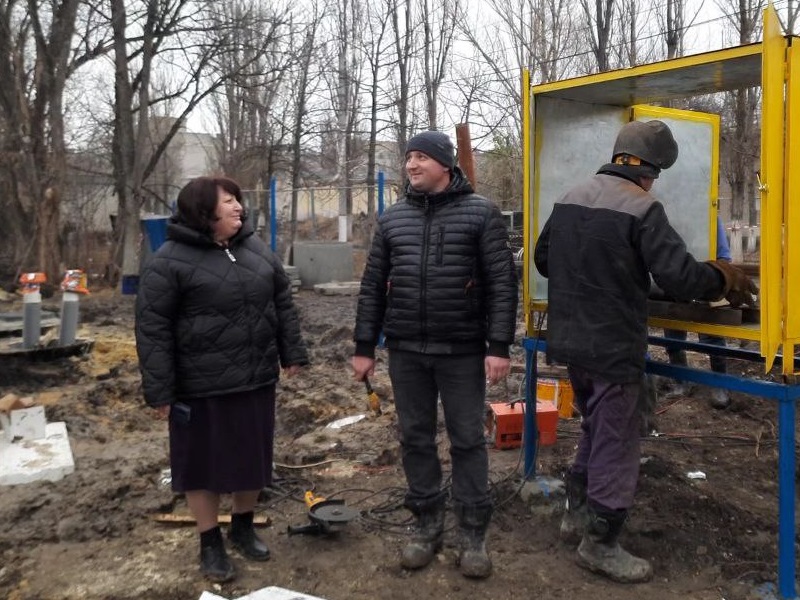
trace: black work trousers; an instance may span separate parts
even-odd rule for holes
[[[488,481],[488,457],[484,433],[485,401],[485,370],[483,354],[435,355],[396,350],[389,350],[389,370],[401,432],[402,460],[408,486],[406,505],[413,511],[424,511],[441,500],[442,470],[437,449],[437,400],[441,398],[450,445],[452,469],[452,497],[455,504],[465,506],[484,506],[490,504]]]
[[[687,365],[686,351],[680,348],[672,346],[666,346],[670,363],[681,365]],[[709,354],[709,360],[712,371],[718,373],[727,373],[727,362],[726,357],[717,355]],[[726,346],[725,338],[709,334],[699,333],[698,338],[700,343],[724,347]],[[674,330],[664,329],[664,337],[685,341],[687,338],[687,332],[680,330]]]

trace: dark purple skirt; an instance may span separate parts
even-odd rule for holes
[[[271,484],[275,414],[275,385],[255,390],[206,398],[181,401],[188,409],[173,404],[169,420],[171,473],[173,492],[206,490],[218,493],[259,490]]]

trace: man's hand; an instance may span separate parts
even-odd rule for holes
[[[283,369],[283,373],[287,378],[291,378],[300,373],[301,367],[300,365],[289,365]]]
[[[364,377],[367,376],[372,377],[374,374],[375,359],[363,356],[353,356],[351,363],[354,373],[354,380],[363,381]]]
[[[166,420],[169,417],[171,405],[165,405],[163,406],[159,406],[154,408],[158,418]]]
[[[486,356],[485,361],[485,366],[486,376],[490,384],[493,385],[504,379],[509,374],[511,362],[509,358],[505,358],[494,356]]]
[[[724,297],[728,300],[732,307],[738,307],[742,305],[754,306],[754,298],[759,294],[759,289],[755,284],[742,270],[723,260],[715,260],[708,263],[722,273],[725,282]]]

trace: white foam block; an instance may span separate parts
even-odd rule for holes
[[[0,485],[15,485],[44,480],[57,481],[74,471],[74,460],[70,446],[65,422],[47,423],[44,438],[33,440],[21,440],[11,443],[4,441],[0,442]]]
[[[325,599],[278,587],[271,586],[250,593],[240,597],[235,600],[325,600]],[[198,600],[226,600],[225,598],[217,595],[210,592],[204,591]]]
[[[240,598],[236,600],[323,600],[325,599],[278,587],[271,586],[253,592]]]
[[[46,423],[45,410],[43,406],[34,406],[27,408],[17,409],[10,411],[9,435],[8,436],[9,442],[19,438],[26,440],[31,440],[42,439],[46,437]]]

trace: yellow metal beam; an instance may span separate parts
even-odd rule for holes
[[[535,213],[531,204],[531,163],[532,159],[531,146],[531,97],[530,72],[527,68],[522,71],[522,126],[523,160],[523,242],[525,250],[523,254],[523,306],[528,307],[531,293],[530,289],[531,279],[529,271],[531,262],[531,255],[533,251],[533,231],[535,231],[535,221],[531,227],[532,214],[535,220]],[[526,330],[530,336],[533,325],[529,312],[525,310],[525,320]]]
[[[792,44],[788,49],[788,77],[786,94],[787,112],[787,122],[785,148],[785,159],[786,187],[784,201],[784,252],[783,272],[785,276],[784,295],[784,323],[783,340],[784,353],[789,353],[800,336],[800,169],[796,168],[800,160],[800,44],[800,38],[792,38]],[[783,374],[794,374],[794,361],[784,361]]]
[[[781,343],[783,311],[782,278],[782,249],[784,198],[785,109],[784,98],[785,66],[787,42],[783,35],[775,8],[770,4],[763,12],[762,99],[761,161],[760,172],[761,216],[760,296],[761,310],[761,353],[765,360],[765,370],[770,371]]]
[[[620,106],[658,102],[666,100],[761,85],[761,43],[710,52],[628,68],[538,85],[533,88],[534,94],[554,96],[579,102]]]

